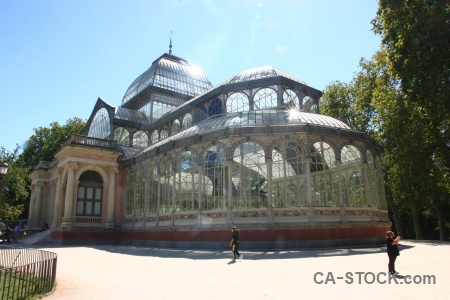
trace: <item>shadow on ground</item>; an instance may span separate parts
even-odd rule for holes
[[[180,258],[196,260],[219,259],[230,257],[232,251],[216,250],[186,249],[176,249],[143,247],[127,246],[101,245],[99,246],[84,246],[90,248],[117,254],[165,258]],[[257,251],[259,250],[240,251],[245,260],[280,259],[304,258],[321,257],[344,256],[383,253],[387,253],[384,245],[371,247],[335,248],[294,250],[276,251]],[[401,252],[402,251],[415,247],[412,245],[400,245]],[[64,248],[62,247],[54,246],[48,248]],[[78,248],[73,246],[70,248]]]

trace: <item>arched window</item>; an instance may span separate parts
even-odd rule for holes
[[[139,169],[134,175],[134,193],[135,191],[134,197],[134,201],[133,216],[143,216],[144,214],[144,208],[145,190],[145,186],[142,173]]]
[[[202,106],[203,107],[199,107],[196,111],[196,116],[195,114],[196,119],[195,119],[197,124],[198,123],[206,119],[208,116],[206,107]]]
[[[312,113],[316,112],[317,108],[317,107],[316,103],[314,99],[308,96],[305,96],[302,101],[302,111],[307,112],[312,112]]]
[[[160,197],[160,207],[159,209],[160,213],[170,213],[172,210],[172,184],[173,186],[171,167],[172,167],[168,158],[164,158],[160,166],[160,184],[161,190]]]
[[[88,132],[88,136],[101,139],[108,139],[111,132],[111,126],[110,117],[108,111],[104,108],[100,108],[96,113],[90,125],[89,131]]]
[[[336,170],[336,160],[334,151],[328,143],[322,141],[314,143],[311,149],[311,160],[310,167],[311,181],[314,186],[314,192],[312,195],[312,204],[315,206],[336,206],[335,197],[332,197],[334,185],[333,183]]]
[[[351,145],[347,145],[342,148],[341,153],[341,161],[342,163],[340,167],[341,176],[345,177],[348,184],[348,206],[367,206],[365,198],[365,193],[363,173],[361,154],[359,150],[355,146]]]
[[[154,144],[158,142],[159,140],[159,135],[157,130],[156,130],[152,132],[151,137],[151,143]]]
[[[233,207],[236,208],[252,207],[256,208],[263,207],[267,207],[268,203],[267,180],[267,166],[265,160],[265,154],[263,148],[255,142],[247,142],[240,145],[235,149],[233,157],[232,177],[233,187],[233,194],[238,196],[233,197]]]
[[[182,130],[189,128],[192,126],[192,121],[193,119],[191,114],[189,113],[187,114],[183,117],[182,126]]]
[[[364,188],[362,175],[360,171],[355,171],[350,175],[349,182],[349,206],[356,207],[366,206],[365,205],[364,192]]]
[[[100,217],[102,214],[102,199],[103,181],[101,175],[95,171],[86,171],[80,176],[79,181],[77,197],[77,205],[76,212],[77,216],[96,216]]]
[[[148,138],[147,134],[143,131],[136,131],[133,135],[133,146],[136,147],[144,148],[148,146]]]
[[[258,90],[254,96],[253,100],[254,104],[254,110],[258,110],[268,108],[278,107],[277,100],[277,95],[276,91],[270,88],[264,88],[259,90]]]
[[[190,151],[186,151],[182,153],[177,161],[177,171],[175,175],[176,185],[176,210],[179,211],[179,210],[186,211],[193,210],[198,208],[198,198],[199,187],[200,181],[198,173],[198,157],[194,152]]]
[[[284,91],[283,96],[283,104],[289,109],[295,109],[300,111],[300,102],[296,94],[293,90],[289,89],[288,89]]]
[[[272,184],[278,187],[277,191],[273,190],[272,207],[295,207],[307,205],[306,182],[305,178],[306,172],[306,167],[304,158],[304,154],[299,144],[293,141],[282,141],[276,145],[272,152]]]
[[[214,99],[216,100],[211,101],[209,109],[209,116],[219,115],[222,114],[222,101],[218,98]]]
[[[219,146],[213,146],[208,149],[204,155],[203,182],[202,200],[201,209],[205,210],[218,209],[227,209],[227,187],[226,156],[223,148]]]
[[[168,125],[164,125],[161,130],[160,133],[160,137],[159,139],[160,141],[165,139],[169,137],[169,130]]]
[[[249,100],[246,94],[242,93],[233,93],[227,98],[226,105],[227,109],[227,113],[231,113],[245,111],[249,111]]]
[[[126,128],[122,127],[119,127],[114,130],[114,140],[120,145],[129,146],[130,142],[130,137],[129,132]]]
[[[149,211],[151,214],[155,214],[157,212],[158,208],[158,187],[159,189],[158,180],[158,176],[157,167],[151,166],[149,170],[149,200]]]
[[[171,135],[172,136],[178,133],[179,131],[180,133],[181,128],[180,121],[177,119],[172,122]]]

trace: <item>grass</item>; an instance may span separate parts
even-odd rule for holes
[[[34,299],[41,299],[43,295],[47,294],[51,286],[51,278],[37,277],[31,274],[16,272],[11,269],[0,269],[0,295],[3,300],[3,297],[8,297],[4,299],[25,299],[29,300]]]

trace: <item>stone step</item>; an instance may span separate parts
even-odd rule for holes
[[[26,236],[19,240],[19,244],[32,245],[38,244],[42,244],[41,242],[47,241],[51,242],[51,230],[46,230],[46,231],[34,233],[30,235]]]

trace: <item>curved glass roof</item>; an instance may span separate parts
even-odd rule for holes
[[[142,151],[142,148],[138,148],[130,147],[122,145],[117,145],[117,149],[123,153],[122,158],[123,159],[127,159],[131,158],[135,156],[140,152]]]
[[[150,86],[154,86],[191,96],[196,96],[212,88],[212,85],[203,73],[198,69],[189,65],[185,60],[169,54],[164,54],[152,64],[150,68],[141,75],[130,85],[125,94],[122,101],[122,105],[124,105],[140,93]]]
[[[296,110],[261,110],[257,111],[247,111],[224,115],[216,116],[205,120],[179,133],[174,135],[167,139],[163,140],[148,147],[144,152],[164,144],[170,140],[175,140],[189,136],[192,136],[226,128],[259,127],[283,125],[305,125],[307,124],[323,126],[334,128],[345,129],[351,130],[351,128],[343,122],[339,120],[329,116],[303,112],[300,112]]]
[[[300,83],[306,85],[306,83],[298,78],[283,71],[277,69],[271,66],[264,66],[262,67],[254,68],[243,71],[239,73],[224,83],[235,83],[264,78],[271,77],[282,76],[290,79]]]
[[[118,119],[130,121],[144,124],[148,124],[147,118],[146,118],[145,114],[139,111],[124,108],[120,107],[117,107],[115,111],[115,118]]]

